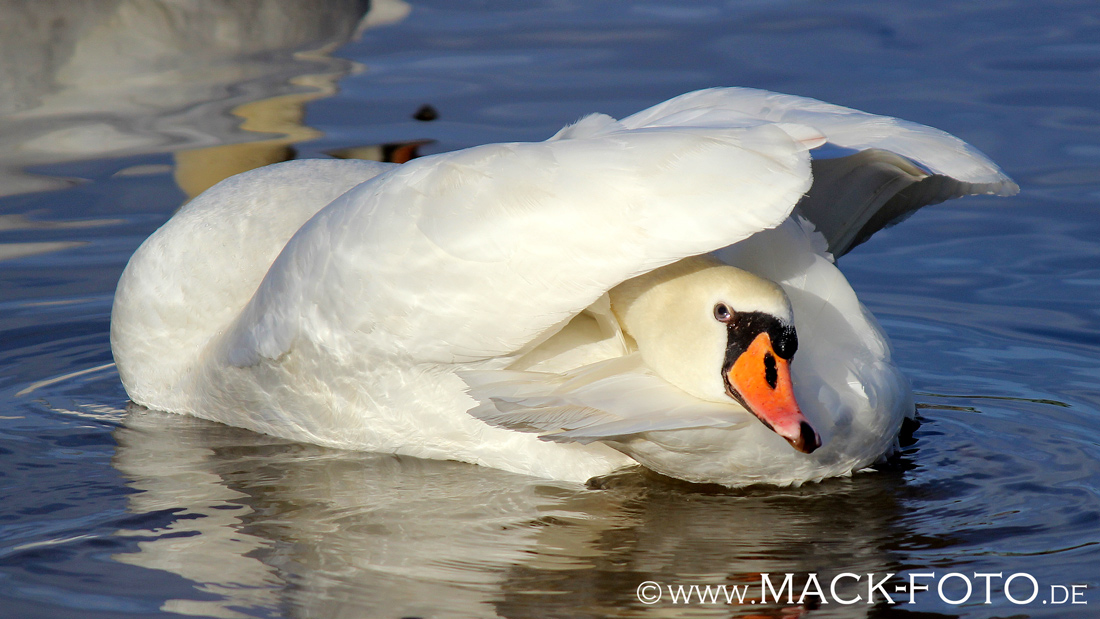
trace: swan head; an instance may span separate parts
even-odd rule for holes
[[[689,258],[626,281],[610,291],[612,308],[624,331],[634,340],[646,365],[671,384],[700,399],[718,402],[736,401],[801,452],[811,453],[822,445],[820,437],[797,406],[789,367],[798,346],[790,302],[777,284],[742,270],[705,258]]]

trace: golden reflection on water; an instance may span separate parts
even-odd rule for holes
[[[124,531],[119,534],[141,537],[139,552],[114,556],[121,562],[178,574],[215,599],[171,599],[163,608],[180,614],[237,617],[249,609],[273,609],[294,617],[426,616],[503,617],[544,616],[544,612],[635,615],[652,610],[635,599],[635,588],[642,582],[756,585],[762,573],[793,574],[799,583],[814,571],[823,582],[840,572],[886,574],[893,564],[886,547],[898,512],[890,473],[868,474],[800,489],[732,492],[672,484],[632,471],[604,480],[602,489],[536,479],[465,464],[332,450],[288,442],[195,419],[133,407],[124,425],[115,432],[118,448],[112,463],[138,492],[129,498],[129,510],[139,515],[173,509],[173,522],[165,529]],[[800,617],[812,605],[746,605],[693,606],[692,612],[704,616]],[[863,617],[873,609],[868,605],[834,606],[828,616]],[[868,585],[864,582],[841,588],[841,595],[855,596]]]
[[[310,101],[335,94],[335,81],[342,76],[336,72],[321,76],[310,76],[313,87],[309,92],[273,97],[243,104],[233,109],[232,114],[243,119],[240,130],[277,136],[267,139],[180,150],[173,153],[175,181],[188,198],[193,198],[225,178],[263,166],[292,159],[294,155],[291,145],[320,137],[322,133],[303,124],[304,105]]]

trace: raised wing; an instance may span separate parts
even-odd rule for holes
[[[840,255],[878,229],[924,205],[968,193],[1014,194],[1018,187],[977,150],[940,130],[804,98],[730,87],[689,93],[619,121],[603,115],[589,116],[545,142],[490,145],[415,160],[358,187],[324,209],[294,236],[221,346],[232,364],[245,365],[284,354],[303,333],[330,352],[400,356],[404,361],[450,363],[509,357],[530,348],[619,282],[681,258],[727,246],[783,222],[795,207],[826,237],[833,255]],[[814,149],[813,186],[807,149]]]
[[[619,282],[684,257],[712,251],[783,222],[811,183],[805,142],[770,124],[729,128],[670,127],[627,129],[605,117],[588,121],[591,135],[531,143],[489,145],[415,160],[350,190],[316,215],[290,240],[236,324],[220,344],[230,364],[245,365],[282,355],[302,337],[336,355],[402,358],[403,362],[452,363],[506,357],[534,345]]]
[[[791,126],[811,127],[823,135],[827,143],[811,152],[814,184],[797,208],[826,238],[832,255],[839,257],[880,229],[901,220],[919,208],[961,196],[978,194],[1013,195],[1020,189],[994,163],[974,147],[943,131],[903,120],[871,114],[807,98],[744,88],[717,88],[688,93],[621,120],[626,127],[667,126],[688,122],[698,125],[723,126],[765,121]]]

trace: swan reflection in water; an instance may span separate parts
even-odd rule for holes
[[[0,0],[0,22],[6,26],[0,41],[0,77],[4,85],[0,97],[0,196],[65,188],[74,181],[23,171],[28,168],[78,161],[173,153],[173,174],[183,193],[191,197],[229,175],[294,157],[293,144],[321,137],[319,132],[303,124],[305,103],[335,94],[337,81],[353,71],[354,62],[331,56],[331,52],[368,29],[403,20],[411,9],[403,0],[253,0],[190,3],[167,0],[107,0],[100,2],[31,3],[15,0]],[[159,172],[157,165],[146,164],[124,169],[120,174],[137,176]]]
[[[897,536],[899,471],[890,470],[791,489],[725,491],[653,478],[637,469],[601,480],[593,486],[547,481],[468,464],[334,450],[290,442],[188,417],[133,407],[114,435],[119,446],[112,463],[138,492],[129,497],[129,509],[157,526],[120,532],[142,538],[136,553],[114,555],[119,562],[174,573],[195,583],[195,598],[168,600],[162,610],[191,615],[239,617],[275,610],[294,617],[428,616],[503,617],[647,612],[635,595],[639,583],[750,585],[750,598],[760,583],[760,574],[795,574],[796,599],[809,573],[816,573],[825,590],[836,573],[877,574],[900,571],[887,548]],[[798,617],[814,605],[748,605],[693,605],[697,614]],[[831,616],[867,616],[876,606],[830,604]],[[867,592],[864,582],[844,581],[837,591],[848,599]]]

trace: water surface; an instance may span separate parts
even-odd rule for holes
[[[1088,2],[645,2],[324,2],[178,3],[176,2],[0,3],[0,354],[0,600],[6,617],[600,617],[607,616],[928,617],[1091,616],[1100,604],[1100,217],[1100,21]],[[679,484],[631,470],[582,488],[462,464],[327,450],[130,406],[112,364],[107,331],[113,288],[131,252],[187,199],[229,174],[299,156],[403,157],[497,141],[542,139],[590,111],[623,116],[685,91],[716,85],[744,85],[803,95],[936,126],[968,140],[996,160],[1023,188],[1012,200],[976,197],[926,209],[843,257],[841,268],[892,339],[896,358],[916,389],[921,423],[901,455],[877,471],[798,488],[732,491]],[[967,574],[977,590],[963,605],[959,578],[934,591],[848,605],[832,603],[643,604],[638,584],[758,585],[761,573],[792,574],[799,591],[812,573],[824,583],[841,573],[894,575],[891,586],[922,572]],[[995,582],[989,605],[974,573],[1030,574],[1042,587],[1034,601],[1015,605]],[[1050,585],[1078,586],[1087,605],[1052,605]],[[844,598],[866,593],[866,580],[841,585]],[[426,103],[439,113],[434,121],[413,118]],[[1031,594],[1018,579],[1017,600]]]

